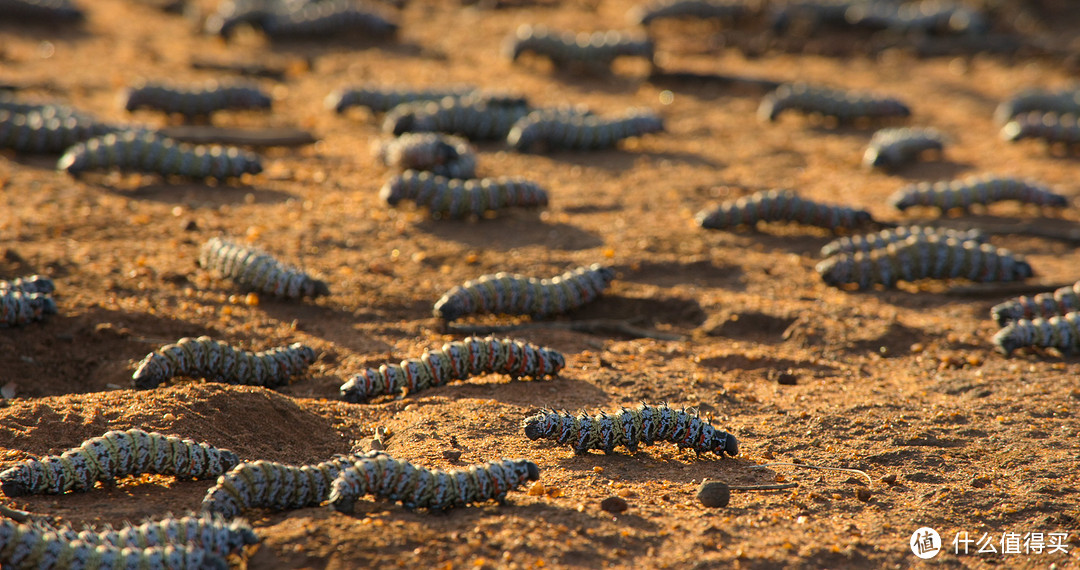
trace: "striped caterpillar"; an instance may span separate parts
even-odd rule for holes
[[[186,545],[203,549],[218,556],[225,557],[231,554],[241,554],[246,546],[257,544],[259,540],[250,525],[242,519],[227,520],[221,517],[208,514],[193,514],[179,518],[170,516],[158,521],[147,521],[137,526],[127,524],[119,530],[110,527],[101,532],[89,529],[78,531],[69,527],[58,527],[40,526],[42,531],[55,533],[60,539],[70,542],[78,540],[88,544],[122,548],[129,547],[143,549],[157,547]]]
[[[9,148],[19,152],[46,154],[62,153],[71,146],[89,139],[122,130],[120,127],[104,124],[80,115],[72,115],[50,116],[34,111],[21,114],[0,110],[0,148]]]
[[[734,456],[738,455],[738,442],[733,435],[717,429],[699,417],[696,411],[686,409],[676,410],[664,404],[654,406],[643,403],[634,409],[623,407],[613,413],[602,412],[594,416],[583,413],[575,416],[567,412],[547,409],[522,421],[525,434],[530,440],[553,439],[560,444],[569,444],[577,454],[586,454],[590,449],[602,450],[607,454],[612,454],[616,446],[624,446],[632,453],[636,452],[641,444],[649,446],[657,442],[666,441],[678,444],[680,449],[692,449],[698,454],[709,452]]]
[[[140,389],[151,389],[172,378],[179,376],[199,377],[212,381],[243,385],[274,387],[288,383],[290,377],[304,372],[318,357],[314,350],[300,343],[294,343],[286,347],[279,347],[254,353],[233,347],[222,341],[216,341],[206,335],[197,338],[187,337],[149,354],[141,361],[132,377],[133,385]]]
[[[367,454],[338,455],[323,463],[296,466],[263,460],[241,463],[219,477],[215,485],[208,490],[202,502],[202,512],[217,514],[227,519],[236,518],[244,509],[263,508],[279,510],[288,510],[319,505],[328,498],[332,483],[341,471],[356,462],[379,452],[371,452]]]
[[[335,36],[345,36],[365,38],[388,38],[396,35],[398,28],[397,24],[351,0],[326,0],[317,2],[304,2],[294,9],[281,13],[276,13],[264,21],[262,27],[265,34],[272,39],[324,38]]]
[[[867,289],[877,283],[891,289],[901,280],[910,282],[926,278],[964,278],[978,282],[1023,280],[1033,275],[1031,266],[1020,257],[1015,257],[1009,250],[970,241],[963,242],[938,236],[913,235],[903,241],[888,245],[885,249],[833,256],[819,263],[815,268],[826,284],[837,287],[854,283],[859,290]]]
[[[647,26],[658,20],[665,19],[711,19],[734,20],[740,19],[749,13],[749,7],[739,1],[725,0],[657,0],[634,8],[627,14],[630,22],[637,25]]]
[[[110,481],[116,478],[147,473],[173,475],[179,478],[203,479],[220,475],[240,462],[233,452],[188,439],[135,429],[125,431],[113,430],[85,441],[79,447],[71,448],[60,455],[27,460],[0,473],[0,489],[9,497],[37,494],[60,494],[70,491],[85,491],[92,488],[97,481]]]
[[[81,8],[69,0],[0,0],[0,19],[5,21],[36,20],[49,23],[70,22],[80,22],[85,19],[85,15]]]
[[[393,207],[403,200],[410,200],[421,206],[426,206],[433,215],[443,218],[456,219],[471,216],[481,216],[487,211],[494,211],[515,207],[543,207],[548,205],[548,193],[534,182],[515,177],[486,178],[469,180],[451,179],[429,173],[410,170],[390,179],[380,191],[380,197]]]
[[[385,164],[395,168],[428,171],[434,174],[451,178],[471,178],[475,177],[476,154],[467,141],[458,137],[436,133],[405,133],[393,140],[384,142],[377,142],[373,147],[375,155]]]
[[[506,374],[514,378],[526,377],[539,378],[556,376],[565,367],[565,357],[557,351],[510,339],[468,337],[462,340],[445,343],[440,350],[428,350],[421,357],[404,360],[399,364],[383,364],[378,369],[369,368],[353,376],[340,387],[342,399],[355,403],[363,402],[375,396],[400,394],[404,389],[410,394],[433,387],[442,386],[453,380],[463,380],[486,373]]]
[[[144,83],[132,88],[128,92],[125,106],[126,110],[149,109],[160,111],[169,114],[180,114],[189,119],[196,117],[208,117],[214,112],[224,110],[269,109],[273,103],[271,97],[256,86],[250,85],[223,85],[214,80],[208,83],[184,87],[157,83]]]
[[[944,238],[951,238],[960,241],[973,241],[977,243],[986,243],[986,236],[979,230],[975,229],[964,231],[944,228],[916,226],[902,226],[873,233],[840,238],[824,245],[821,249],[821,256],[828,257],[839,254],[853,254],[857,252],[868,252],[884,248],[893,243],[901,242],[914,235],[927,237],[935,235]]]
[[[473,94],[477,91],[475,87],[467,86],[451,86],[447,87],[422,89],[382,87],[375,85],[366,85],[355,87],[349,87],[334,91],[328,95],[324,102],[326,108],[331,109],[338,113],[343,113],[349,108],[358,106],[365,107],[376,113],[386,112],[401,104],[417,102],[438,102],[447,97],[460,99]]]
[[[608,68],[617,57],[624,56],[642,57],[652,63],[654,58],[654,43],[646,37],[635,37],[619,31],[613,31],[576,34],[572,32],[560,32],[541,25],[535,26],[524,24],[517,28],[516,32],[505,40],[504,53],[514,62],[523,54],[529,52],[549,58],[556,67],[566,67],[572,65],[589,69]]]
[[[650,133],[663,132],[664,126],[662,118],[649,109],[632,109],[621,117],[606,119],[594,116],[544,110],[533,112],[515,123],[507,135],[507,143],[517,151],[528,151],[536,148],[553,149],[587,150],[613,148],[621,140]]]
[[[54,300],[47,294],[35,293],[18,290],[0,289],[0,328],[14,326],[22,326],[34,321],[44,320],[47,315],[57,314],[58,310]]]
[[[1056,91],[1040,89],[1032,89],[1021,91],[1008,100],[1001,103],[995,110],[994,119],[997,124],[1004,125],[1017,116],[1033,112],[1063,114],[1069,113],[1076,114],[1080,113],[1080,89],[1074,88],[1069,88]]]
[[[967,210],[974,204],[988,205],[999,201],[1016,200],[1022,203],[1059,208],[1068,206],[1068,199],[1033,181],[992,175],[972,176],[958,180],[932,183],[924,182],[910,185],[901,189],[888,198],[888,203],[900,211],[916,206],[938,207],[943,212],[956,208]]]
[[[51,295],[55,290],[55,285],[49,277],[34,274],[9,280],[0,280],[0,291],[20,291],[24,293],[38,293],[46,295]]]
[[[999,326],[1004,326],[1011,322],[1026,319],[1042,318],[1047,319],[1080,310],[1080,281],[1072,285],[1060,288],[1052,292],[1041,293],[1034,296],[1021,296],[996,305],[991,310],[991,315]]]
[[[598,264],[587,267],[580,267],[549,279],[541,279],[503,272],[482,276],[450,289],[434,304],[433,315],[448,322],[469,314],[480,313],[525,314],[537,317],[567,312],[595,300],[615,277],[615,270]]]
[[[231,279],[240,287],[288,299],[314,298],[329,294],[329,287],[326,282],[313,278],[298,269],[281,263],[268,254],[255,248],[249,248],[223,238],[215,237],[204,243],[200,250],[199,265],[225,278]]]
[[[1073,354],[1080,352],[1080,312],[1073,311],[1062,315],[1056,315],[1049,318],[1022,319],[1008,324],[993,336],[992,341],[999,351],[1008,357],[1017,349],[1029,347],[1054,348],[1064,353]]]
[[[873,220],[869,212],[840,206],[821,204],[800,197],[791,190],[770,190],[760,192],[732,201],[726,201],[714,210],[705,210],[698,213],[696,218],[701,227],[709,229],[728,229],[744,225],[753,226],[760,221],[777,221],[794,222],[827,229],[834,231],[852,229],[870,224]]]
[[[883,168],[895,168],[917,160],[925,152],[931,150],[943,152],[946,140],[943,135],[935,129],[929,128],[885,128],[875,132],[863,157],[863,164],[868,168],[874,167]]]
[[[59,159],[57,168],[75,176],[91,170],[118,170],[128,172],[156,173],[165,176],[179,176],[197,179],[210,179],[223,180],[239,177],[244,174],[259,174],[263,169],[258,155],[231,147],[208,146],[183,144],[154,133],[142,131],[125,131],[93,138],[70,147]]]
[[[453,97],[447,97],[438,102],[419,102],[400,105],[391,110],[385,117],[382,128],[384,132],[399,135],[406,132],[440,132],[464,136],[472,140],[504,140],[514,124],[520,119],[528,115],[531,109],[528,105],[501,101],[493,103],[458,99]]]
[[[393,459],[383,453],[356,462],[342,471],[332,483],[329,499],[330,507],[339,512],[351,513],[358,498],[367,494],[394,502],[400,501],[406,509],[424,508],[433,511],[445,511],[455,507],[492,500],[504,504],[506,494],[527,482],[539,479],[540,471],[536,463],[524,460],[507,460],[493,461],[447,472],[440,469],[432,469],[416,466],[406,461]]]
[[[781,86],[764,97],[757,110],[758,118],[763,121],[775,122],[783,112],[789,109],[833,118],[840,124],[849,124],[861,119],[875,120],[910,117],[911,109],[899,99],[868,93],[839,90],[799,83]]]
[[[938,0],[899,4],[888,2],[862,2],[852,5],[845,13],[846,20],[851,26],[874,29],[886,29],[904,33],[956,33],[979,34],[984,33],[989,25],[983,14],[951,2]]]
[[[1080,143],[1080,125],[1077,115],[1069,113],[1064,114],[1046,113],[1036,111],[1018,115],[1008,122],[1001,130],[1001,135],[1004,140],[1014,142],[1029,138],[1043,139],[1047,144],[1060,143],[1071,145]]]
[[[33,113],[40,114],[43,118],[77,116],[75,117],[86,117],[86,115],[73,107],[67,105],[52,103],[35,102],[22,99],[12,94],[4,93],[0,93],[0,111],[6,111],[12,114],[21,115]]]
[[[169,545],[162,547],[141,548],[135,547],[119,547],[77,540],[73,541],[66,540],[55,532],[45,531],[32,524],[19,524],[6,519],[0,519],[0,564],[5,568],[24,570],[81,570],[158,569],[179,570],[227,570],[228,565],[224,559],[204,549],[187,545]]]

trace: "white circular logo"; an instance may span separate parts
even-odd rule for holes
[[[922,527],[915,531],[910,539],[910,547],[913,553],[918,557],[922,559],[929,559],[934,557],[940,552],[942,544],[940,536],[934,529],[927,527]]]

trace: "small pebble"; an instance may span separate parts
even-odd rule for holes
[[[893,473],[894,474],[889,474],[882,477],[881,480],[882,482],[887,484],[892,485],[896,483],[897,476]]]
[[[778,384],[783,385],[797,385],[798,378],[796,375],[788,373],[782,373],[777,376],[777,380]]]
[[[983,488],[987,486],[991,482],[989,478],[984,476],[983,476],[973,478],[971,482],[971,486],[977,488]]]
[[[452,462],[456,462],[460,460],[463,451],[457,450],[443,450],[442,454],[444,458]]]
[[[627,501],[619,497],[613,496],[605,499],[599,504],[602,510],[615,514],[622,513],[628,509],[628,505]]]
[[[728,506],[730,499],[730,489],[725,483],[716,481],[705,481],[698,487],[697,498],[700,503],[706,507],[713,508],[722,508]]]

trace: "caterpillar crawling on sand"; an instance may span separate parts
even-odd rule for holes
[[[179,376],[203,378],[212,381],[243,385],[274,387],[287,383],[291,377],[302,373],[318,358],[314,350],[300,343],[294,343],[286,347],[279,347],[259,352],[251,352],[235,348],[224,342],[214,340],[206,335],[197,338],[187,337],[147,355],[139,364],[132,378],[134,387],[141,389],[151,389],[172,378]]]
[[[351,38],[376,39],[392,38],[398,31],[398,24],[352,0],[323,0],[325,1],[300,3],[297,8],[284,12],[276,13],[262,22],[262,27],[265,34],[273,40],[334,37],[347,36]]]
[[[172,139],[146,131],[126,131],[93,138],[73,146],[62,155],[57,164],[57,168],[75,176],[94,170],[118,170],[128,172],[156,173],[165,176],[179,176],[188,178],[225,180],[262,172],[262,165],[258,155],[232,147],[193,145],[179,143]]]
[[[899,99],[861,92],[840,90],[800,83],[781,86],[764,97],[759,106],[757,113],[760,120],[775,122],[784,111],[792,110],[834,118],[839,124],[850,124],[860,119],[877,120],[896,118],[905,118],[911,115],[911,109]]]
[[[911,236],[938,236],[955,239],[962,242],[967,241],[973,241],[977,243],[985,243],[987,237],[980,231],[975,229],[969,230],[956,230],[952,229],[920,226],[902,226],[892,229],[883,230],[879,232],[840,238],[824,245],[821,249],[821,256],[827,257],[839,254],[852,254],[858,252],[868,252],[884,248],[893,243],[902,242]]]
[[[159,83],[145,83],[129,89],[125,105],[126,110],[151,109],[170,114],[180,114],[187,118],[206,117],[217,111],[230,110],[269,109],[273,103],[270,95],[253,85],[224,85],[214,81],[208,83],[188,86],[171,85]]]
[[[314,298],[329,294],[329,287],[327,283],[312,277],[298,269],[282,263],[259,249],[246,247],[223,238],[215,237],[204,243],[200,250],[199,265],[225,278],[231,279],[240,287],[288,299]]]
[[[34,274],[9,280],[0,280],[0,292],[5,291],[20,291],[24,293],[38,293],[46,295],[52,294],[55,290],[55,283],[48,277]]]
[[[1059,288],[1052,292],[1041,293],[1034,296],[1022,296],[1014,298],[994,306],[991,310],[991,315],[1000,327],[1021,319],[1049,318],[1063,315],[1080,310],[1080,281],[1072,285]]]
[[[8,93],[0,93],[0,111],[5,111],[15,115],[38,114],[44,118],[73,116],[83,118],[89,118],[86,114],[68,105],[27,100]]]
[[[1061,114],[1080,114],[1080,89],[1070,88],[1060,90],[1030,89],[1019,92],[1010,99],[999,104],[994,113],[994,119],[997,124],[1004,125],[1015,117],[1033,112]]]
[[[0,0],[0,19],[7,21],[25,21],[29,20],[49,23],[80,22],[85,19],[85,12],[70,0]]]
[[[1041,206],[1061,208],[1068,206],[1068,199],[1045,186],[1034,181],[993,175],[967,177],[960,180],[918,183],[904,187],[888,198],[887,202],[897,209],[902,211],[915,206],[935,207],[944,212],[954,208],[969,210],[973,204],[988,205],[1000,201],[1015,200],[1023,203]]]
[[[663,119],[650,109],[632,109],[621,117],[603,118],[592,115],[584,115],[555,110],[542,110],[531,113],[514,123],[507,136],[507,143],[517,151],[528,151],[538,149],[591,150],[613,148],[623,139],[664,131]]]
[[[142,549],[172,545],[177,546],[185,545],[200,548],[221,557],[242,553],[246,546],[257,544],[259,540],[250,524],[242,519],[227,520],[219,516],[207,514],[191,514],[178,518],[171,516],[158,520],[149,520],[139,525],[126,524],[120,529],[108,528],[102,531],[87,529],[81,531],[68,527],[40,526],[44,532],[55,532],[59,538],[69,542],[78,540],[90,544],[122,548],[129,547]]]
[[[1080,353],[1080,312],[1070,312],[1063,315],[1056,315],[1049,318],[1022,319],[1008,324],[993,336],[992,341],[998,351],[1009,357],[1015,350],[1023,348],[1053,348],[1067,354]]]
[[[19,290],[10,290],[0,289],[0,328],[25,325],[35,321],[43,321],[46,316],[58,313],[56,302],[47,294],[26,292]]]
[[[946,142],[945,138],[937,129],[927,128],[885,128],[874,133],[863,157],[863,165],[868,168],[882,168],[887,169],[896,168],[917,161],[924,152],[931,151],[943,152]]]
[[[447,97],[461,99],[476,93],[477,89],[471,86],[452,86],[437,88],[426,88],[384,87],[373,84],[343,88],[335,91],[328,95],[324,102],[326,107],[342,114],[351,107],[365,107],[376,113],[386,112],[401,104],[417,102],[438,102]]]
[[[1069,113],[1064,114],[1046,113],[1037,111],[1018,115],[1008,122],[1001,130],[1001,135],[1004,140],[1014,142],[1029,138],[1043,139],[1047,144],[1061,143],[1068,145],[1074,145],[1080,142],[1080,122],[1077,115]]]
[[[458,137],[436,133],[406,133],[390,141],[376,142],[373,146],[374,153],[383,163],[395,168],[425,171],[438,175],[456,179],[475,177],[476,155],[471,145],[465,140]]]
[[[72,570],[76,569],[97,570],[141,569],[196,570],[225,570],[229,567],[224,559],[207,550],[195,546],[171,544],[146,548],[132,547],[120,547],[77,540],[69,541],[55,532],[46,531],[32,524],[21,524],[5,519],[0,519],[0,564],[5,568],[31,570]]]
[[[628,14],[629,21],[633,24],[647,26],[656,21],[663,19],[704,19],[737,20],[749,14],[750,10],[748,5],[739,0],[658,0],[634,7]]]
[[[521,178],[509,177],[474,179],[470,180],[450,179],[429,173],[410,170],[389,180],[381,190],[380,197],[390,205],[395,206],[404,200],[410,200],[421,206],[427,207],[432,215],[444,218],[455,219],[471,216],[481,216],[486,212],[518,207],[523,208],[542,207],[548,205],[548,193],[536,183]]]
[[[527,104],[511,101],[498,101],[494,103],[449,97],[437,102],[419,102],[400,105],[391,110],[385,117],[382,128],[384,132],[399,135],[406,132],[440,132],[460,135],[472,140],[500,140],[505,139],[513,125],[520,119],[528,115],[531,109]]]
[[[868,211],[833,205],[822,204],[800,197],[792,190],[769,190],[725,202],[713,210],[705,210],[697,214],[696,219],[700,226],[707,229],[729,229],[741,226],[755,226],[759,221],[774,222],[793,222],[828,229],[835,232],[850,230],[873,223],[873,218]]]
[[[580,66],[592,69],[601,68],[609,68],[616,58],[626,56],[643,58],[653,63],[655,47],[652,41],[645,37],[614,31],[575,34],[571,32],[560,32],[541,25],[535,26],[523,24],[510,36],[504,41],[504,52],[509,59],[516,62],[523,53],[532,53],[549,58],[556,67]]]
[[[62,153],[71,146],[98,136],[123,130],[119,127],[102,123],[81,115],[47,115],[37,111],[29,111],[23,114],[0,110],[0,148],[9,148],[19,152],[46,154]]]

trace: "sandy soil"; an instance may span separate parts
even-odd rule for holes
[[[540,464],[545,494],[511,493],[509,505],[482,504],[437,516],[382,502],[361,502],[354,517],[319,508],[248,514],[264,541],[248,562],[252,568],[449,567],[904,567],[918,563],[907,543],[916,527],[933,526],[947,542],[942,563],[963,567],[1066,567],[1078,565],[1078,361],[1030,355],[1008,359],[992,352],[989,308],[1009,295],[952,296],[939,284],[854,294],[825,286],[813,269],[825,231],[776,224],[740,233],[702,231],[691,220],[699,209],[760,189],[789,186],[814,199],[867,208],[881,220],[928,219],[931,211],[899,216],[884,199],[905,183],[990,171],[1038,178],[1076,199],[1080,162],[1049,153],[1040,143],[1003,144],[990,117],[997,102],[1024,87],[1063,85],[1075,77],[1068,59],[1028,53],[918,59],[904,48],[882,48],[881,36],[845,35],[780,40],[711,23],[664,23],[653,30],[664,67],[818,82],[895,94],[913,104],[912,124],[936,126],[953,140],[943,159],[887,174],[858,167],[870,129],[832,129],[795,115],[765,126],[754,118],[761,91],[699,84],[653,85],[642,62],[619,61],[610,77],[573,76],[532,57],[515,66],[500,57],[501,39],[522,22],[581,30],[624,28],[631,0],[455,4],[412,0],[398,15],[403,32],[395,43],[308,42],[271,45],[254,32],[227,43],[197,33],[193,21],[135,1],[97,0],[85,25],[68,30],[0,23],[0,79],[30,87],[26,94],[64,100],[107,120],[164,125],[161,115],[123,112],[118,93],[137,79],[203,80],[227,75],[190,69],[193,58],[266,63],[288,68],[284,81],[259,80],[276,97],[274,113],[223,113],[215,122],[240,127],[300,126],[322,138],[305,148],[265,150],[266,172],[236,185],[173,184],[150,176],[99,175],[79,182],[53,170],[54,158],[4,154],[0,161],[0,278],[41,272],[57,280],[60,314],[44,322],[0,332],[0,382],[14,382],[15,395],[0,412],[0,467],[66,449],[113,428],[137,427],[190,437],[234,450],[243,458],[302,463],[366,447],[376,425],[389,429],[388,453],[423,465],[450,468],[501,457],[528,458]],[[481,175],[520,175],[541,181],[553,194],[549,209],[464,222],[433,221],[415,209],[390,210],[376,195],[390,171],[372,159],[368,146],[383,136],[374,118],[361,110],[337,117],[321,103],[331,89],[367,81],[407,85],[463,83],[527,94],[540,104],[583,103],[604,114],[644,105],[665,115],[669,132],[632,141],[616,151],[522,156],[495,144],[479,144]],[[568,369],[555,381],[513,382],[495,375],[365,406],[340,402],[337,386],[358,369],[421,354],[453,338],[430,317],[432,304],[445,290],[472,277],[501,270],[548,276],[594,261],[614,265],[620,275],[603,300],[557,320],[624,319],[683,339],[667,341],[541,327],[514,335],[565,352]],[[599,411],[644,400],[696,407],[741,440],[742,454],[735,459],[699,458],[668,443],[632,454],[574,456],[570,448],[525,439],[520,420],[542,406]],[[183,381],[151,392],[127,389],[135,362],[162,344],[203,333],[258,350],[302,340],[322,353],[310,374],[277,391]],[[332,296],[300,304],[265,299],[251,307],[237,290],[194,266],[199,244],[217,234],[247,240],[329,281]],[[157,477],[65,496],[21,498],[7,503],[57,521],[100,525],[197,508],[208,484]],[[1041,284],[1072,283],[1080,257],[1069,242],[1000,234],[991,241],[1028,257]],[[1000,540],[1004,533],[1069,532],[1068,554],[952,554],[951,539],[960,531]],[[1020,31],[1066,46],[1080,19],[1064,2],[1045,2],[1015,16]],[[1080,218],[1074,208],[1055,214],[1002,203],[978,215],[947,218],[953,227],[1014,222],[1046,215],[1045,227],[1070,230]],[[735,493],[727,509],[705,509],[693,496],[704,478],[740,484],[795,481],[795,490]],[[873,479],[868,501],[857,498],[866,481],[845,473],[754,467],[772,461],[864,469]],[[611,495],[626,498],[629,509],[615,516],[598,505]],[[452,464],[442,453],[457,446],[462,457]],[[493,316],[469,324],[509,323]]]

